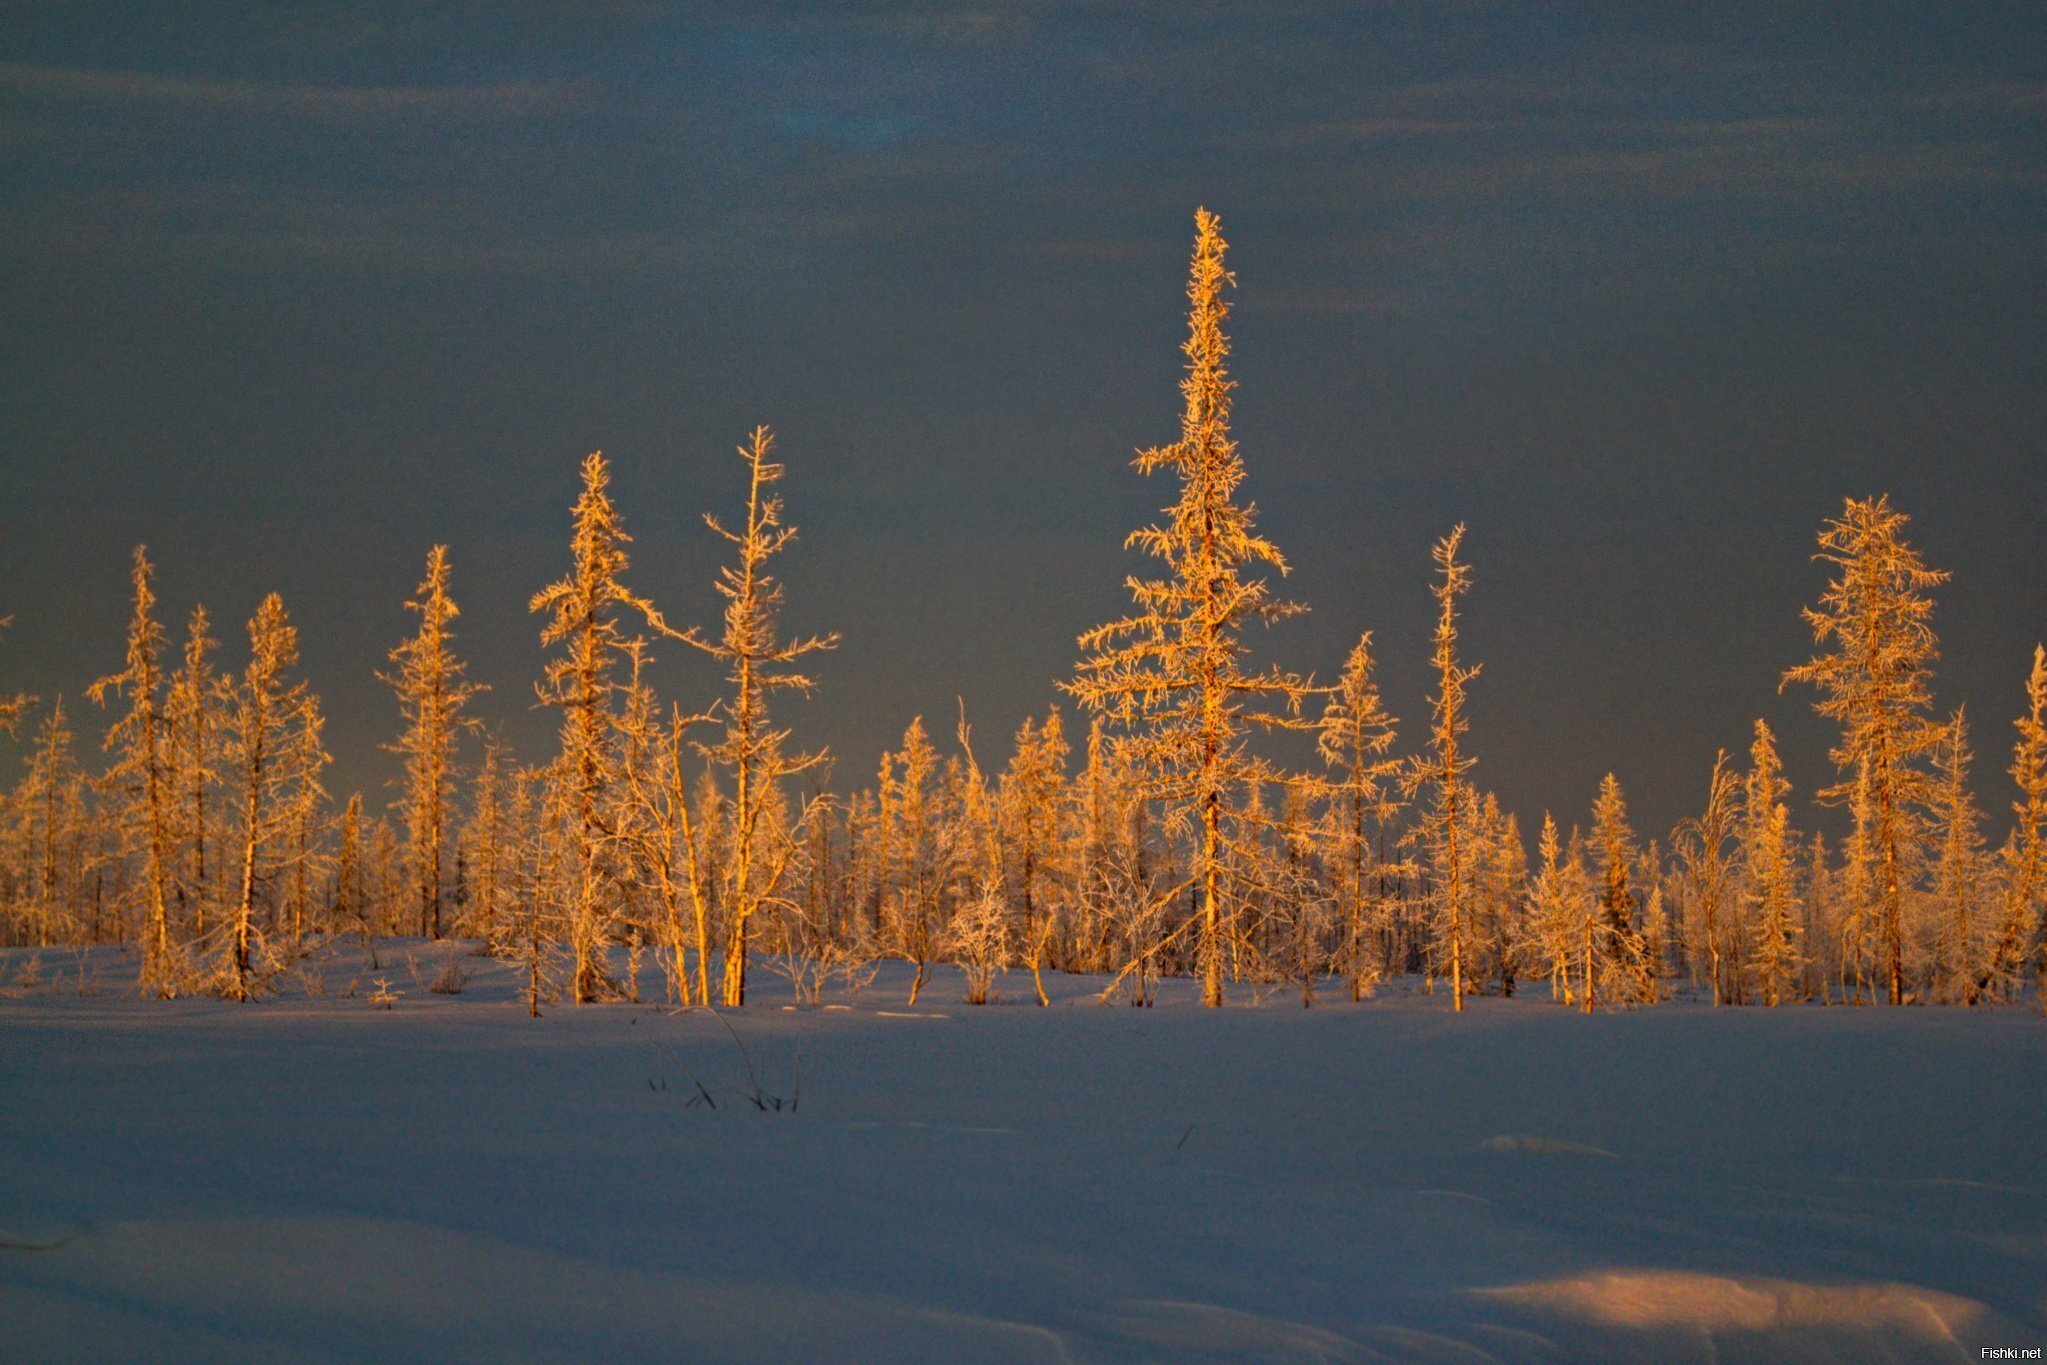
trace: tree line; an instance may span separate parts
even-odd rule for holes
[[[1084,634],[1060,705],[1022,722],[999,769],[982,767],[963,705],[946,747],[918,716],[863,788],[834,791],[831,762],[775,720],[777,697],[814,688],[804,662],[838,637],[783,638],[774,559],[790,542],[772,433],[759,427],[741,447],[744,517],[705,520],[727,547],[718,627],[678,626],[627,584],[629,542],[601,452],[584,460],[565,576],[531,598],[545,657],[536,697],[560,717],[555,753],[524,762],[473,716],[446,547],[433,547],[383,678],[397,703],[400,797],[384,812],[326,791],[321,702],[298,672],[297,635],[279,595],[263,598],[232,668],[202,605],[174,644],[159,614],[152,561],[138,546],[122,666],[92,683],[106,760],[88,765],[64,701],[0,700],[0,727],[26,745],[26,773],[0,806],[0,933],[12,944],[132,943],[145,993],[258,996],[334,936],[470,937],[523,968],[529,1005],[641,998],[643,989],[685,1004],[743,1006],[757,968],[782,973],[808,1001],[893,957],[913,964],[913,1001],[942,961],[962,969],[970,1002],[986,1002],[1003,970],[1027,972],[1042,1005],[1045,971],[1100,974],[1103,998],[1149,1004],[1163,976],[1192,976],[1209,1006],[1244,993],[1365,996],[1390,978],[1417,975],[1452,999],[1533,989],[1585,1012],[1694,994],[1723,1005],[1871,1001],[1969,1004],[2016,999],[2040,976],[2047,868],[2047,652],[2036,648],[2011,760],[2013,825],[2001,848],[1987,846],[1966,712],[1933,713],[1933,592],[1947,577],[1921,562],[1888,498],[1848,499],[1817,537],[1831,580],[1807,616],[1817,652],[1782,675],[1839,726],[1834,783],[1813,795],[1849,817],[1840,848],[1797,828],[1775,736],[1759,718],[1745,756],[1718,755],[1698,814],[1646,843],[1631,827],[1622,785],[1609,773],[1581,822],[1543,814],[1532,852],[1518,818],[1481,786],[1465,703],[1482,670],[1460,652],[1459,611],[1473,584],[1459,525],[1434,546],[1433,695],[1409,753],[1374,679],[1372,633],[1362,633],[1333,683],[1251,661],[1243,629],[1303,612],[1270,589],[1288,565],[1239,494],[1246,470],[1231,431],[1226,246],[1215,214],[1196,213],[1179,439],[1138,453],[1136,469],[1176,481],[1174,505],[1126,541],[1155,567],[1129,579],[1130,613]],[[650,664],[663,646],[700,653],[724,669],[721,693],[682,704],[655,691]],[[1257,740],[1271,730],[1306,734],[1319,767],[1282,766]]]

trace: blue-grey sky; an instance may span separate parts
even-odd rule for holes
[[[1123,609],[1121,537],[1172,497],[1126,467],[1132,448],[1172,438],[1192,209],[1217,209],[1233,249],[1238,430],[1264,527],[1295,564],[1286,591],[1314,609],[1258,641],[1267,658],[1329,676],[1360,629],[1375,630],[1390,706],[1414,727],[1425,712],[1429,543],[1463,519],[1477,582],[1466,603],[1477,776],[1525,818],[1582,818],[1601,772],[1617,771],[1651,834],[1695,805],[1716,747],[1744,751],[1755,715],[1781,725],[1803,790],[1824,776],[1826,731],[1776,678],[1811,649],[1798,612],[1824,585],[1811,538],[1845,496],[1889,491],[1929,561],[1956,574],[1941,596],[1940,705],[1971,704],[1986,805],[2002,813],[2010,722],[2047,603],[2047,10],[2034,3],[1767,5],[1416,3],[562,4],[16,4],[0,9],[0,511],[0,691],[73,692],[119,662],[128,547],[149,542],[170,618],[205,600],[239,656],[239,628],[264,590],[283,590],[330,713],[336,790],[379,791],[395,714],[372,673],[401,632],[426,548],[448,542],[484,713],[540,758],[548,724],[529,709],[540,654],[525,598],[561,571],[579,457],[603,447],[637,552],[630,580],[678,620],[716,620],[705,512],[742,495],[734,444],[762,421],[778,430],[801,540],[784,562],[791,628],[844,632],[792,723],[842,756],[840,786],[868,781],[879,749],[918,711],[945,727],[962,694],[990,748],[1071,669],[1075,633]],[[665,689],[698,701],[713,679],[668,651]]]

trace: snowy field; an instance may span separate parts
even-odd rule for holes
[[[756,1007],[722,1016],[641,1006],[557,1007],[529,1020],[510,968],[471,957],[461,995],[424,989],[460,945],[382,944],[396,1006],[374,1009],[357,947],[328,960],[323,997],[289,993],[257,1005],[130,999],[123,955],[41,954],[39,984],[19,984],[28,953],[0,955],[0,1360],[1736,1361],[1978,1360],[1981,1347],[2047,1347],[2047,1021],[2028,1010],[1670,1007],[1585,1018],[1537,999],[1477,999],[1463,1017],[1413,988],[1305,1012],[1282,991],[1257,1006],[1202,1012],[1179,981],[1149,1011],[1093,1004],[1100,981],[1055,977],[1049,1011],[1013,973],[997,1006],[968,1008],[944,973],[913,1010],[899,967],[827,1010],[787,1009],[788,987],[765,977]]]

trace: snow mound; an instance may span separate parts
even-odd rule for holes
[[[1250,1359],[1375,1363],[1388,1358],[1350,1338],[1322,1328],[1207,1304],[1172,1301],[1132,1301],[1110,1320],[1110,1329],[1121,1339],[1180,1355],[1224,1355]]]
[[[17,1218],[0,1223],[0,1251],[35,1253],[57,1251],[85,1236],[86,1229],[78,1224],[63,1220]]]
[[[345,1216],[157,1220],[117,1223],[66,1251],[37,1259],[38,1273],[0,1287],[0,1316],[23,1359],[68,1359],[83,1341],[133,1342],[141,1329],[171,1358],[209,1355],[232,1339],[235,1353],[321,1359],[551,1360],[673,1357],[677,1351],[720,1361],[856,1359],[870,1343],[885,1342],[896,1359],[1050,1362],[1071,1358],[1061,1338],[1051,1330],[869,1294],[750,1279],[657,1274],[413,1222]],[[119,1323],[102,1316],[109,1303],[120,1305]]]
[[[1975,1300],[1914,1285],[1892,1282],[1808,1283],[1784,1279],[1671,1270],[1622,1269],[1476,1291],[1481,1297],[1547,1316],[1626,1333],[1638,1346],[1673,1352],[1666,1359],[1722,1359],[1731,1353],[1742,1359],[1896,1361],[1976,1358],[1959,1338],[1965,1332],[1978,1339],[1998,1330],[1985,1306]],[[2012,1323],[2010,1341],[2021,1341],[2024,1330]]]

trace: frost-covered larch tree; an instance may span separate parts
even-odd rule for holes
[[[1740,779],[1729,767],[1725,750],[1717,753],[1704,810],[1680,825],[1672,838],[1688,906],[1687,934],[1695,984],[1702,971],[1708,977],[1715,1005],[1741,1003],[1743,925],[1740,910]]]
[[[248,1000],[257,986],[253,954],[258,934],[256,919],[259,891],[267,885],[273,848],[289,831],[296,785],[304,778],[304,767],[314,762],[318,743],[306,748],[306,710],[315,704],[306,683],[287,678],[298,659],[297,631],[289,621],[282,598],[274,592],[264,598],[249,625],[251,659],[243,673],[222,677],[218,689],[223,706],[224,765],[235,793],[239,860],[238,886],[221,954],[221,989],[233,999]]]
[[[115,816],[129,850],[140,855],[142,871],[134,890],[141,903],[144,936],[140,988],[167,998],[177,990],[169,916],[170,859],[173,839],[172,794],[167,761],[161,658],[165,643],[163,629],[154,617],[153,565],[140,545],[134,551],[131,577],[133,602],[124,670],[94,682],[89,694],[99,703],[114,695],[126,702],[126,712],[107,732],[105,748],[118,756],[101,780],[117,801]]]
[[[1830,1004],[1833,997],[1832,983],[1840,966],[1838,948],[1839,931],[1837,898],[1834,891],[1836,873],[1823,834],[1815,830],[1811,837],[1805,861],[1806,869],[1801,935],[1804,969],[1805,995]]]
[[[48,710],[34,738],[29,767],[15,795],[26,841],[30,876],[24,877],[15,917],[28,919],[23,939],[47,948],[59,938],[74,938],[84,928],[78,915],[83,841],[86,836],[85,783],[77,762],[61,695]]]
[[[635,881],[653,895],[658,916],[655,933],[672,994],[684,1004],[711,1004],[712,909],[717,895],[714,839],[698,831],[700,813],[714,832],[721,824],[724,807],[708,769],[701,776],[702,799],[693,802],[689,789],[689,734],[694,727],[714,719],[712,712],[686,714],[677,706],[664,718],[656,714],[650,693],[638,679],[637,668],[632,700],[623,717],[629,741],[621,772],[626,798],[620,833]]]
[[[1360,999],[1378,976],[1392,969],[1380,949],[1386,878],[1393,870],[1377,863],[1372,836],[1393,820],[1399,809],[1393,782],[1402,764],[1387,755],[1396,740],[1397,719],[1386,710],[1372,675],[1371,632],[1365,632],[1351,651],[1321,716],[1317,737],[1319,756],[1334,773],[1325,786],[1331,802],[1326,852],[1343,940],[1342,958],[1353,1001]]]
[[[1427,803],[1415,834],[1422,849],[1433,894],[1433,919],[1438,963],[1451,979],[1453,1008],[1460,1011],[1469,985],[1470,929],[1469,920],[1473,875],[1470,833],[1474,795],[1466,775],[1477,763],[1464,749],[1466,690],[1482,666],[1459,663],[1456,599],[1471,586],[1470,566],[1457,557],[1466,528],[1461,523],[1435,544],[1432,554],[1440,578],[1433,590],[1439,606],[1432,661],[1438,687],[1433,697],[1429,752],[1414,759],[1403,776],[1403,789],[1410,798],[1426,793]]]
[[[1965,708],[1958,708],[1947,724],[1947,735],[1935,753],[1929,811],[1939,844],[1933,874],[1935,914],[1934,990],[1949,1002],[1974,1004],[1979,998],[1981,940],[1983,936],[1981,905],[1986,878],[1982,817],[1969,786],[1969,772],[1974,756],[1969,744]]]
[[[1818,643],[1834,642],[1834,649],[1786,672],[1782,684],[1811,683],[1822,693],[1814,707],[1842,727],[1842,739],[1830,754],[1844,780],[1820,793],[1822,800],[1849,802],[1856,819],[1862,897],[1873,912],[1888,1002],[1902,1005],[1906,996],[1905,914],[1925,844],[1924,812],[1931,786],[1923,761],[1941,742],[1944,728],[1929,716],[1931,665],[1938,657],[1929,590],[1947,580],[1947,573],[1928,569],[1902,535],[1908,518],[1881,497],[1847,501],[1843,512],[1821,531],[1817,558],[1839,570],[1817,607],[1804,610]]]
[[[441,937],[454,823],[453,809],[458,737],[475,723],[463,716],[463,707],[486,686],[464,680],[465,664],[454,652],[452,622],[461,614],[448,589],[450,571],[446,545],[435,545],[428,554],[424,578],[406,607],[420,618],[417,632],[390,652],[396,671],[379,677],[396,692],[403,726],[399,739],[387,748],[403,758],[404,770],[399,807],[407,835],[407,852],[421,936],[436,939]]]
[[[883,756],[879,776],[881,808],[883,922],[890,945],[916,968],[908,1001],[913,1004],[918,1000],[935,956],[944,861],[933,816],[933,782],[939,759],[918,716],[904,731],[901,751]]]
[[[1011,761],[1001,780],[1000,801],[1020,915],[1019,950],[1024,965],[1030,968],[1039,1005],[1049,1005],[1041,974],[1057,926],[1056,903],[1047,889],[1056,887],[1067,869],[1060,837],[1068,747],[1058,706],[1052,706],[1041,725],[1027,716],[1017,732]]]
[[[735,532],[707,513],[706,524],[737,551],[737,563],[721,569],[716,589],[725,600],[722,631],[714,640],[695,628],[681,634],[684,641],[726,666],[730,693],[724,700],[725,735],[703,752],[729,776],[731,795],[723,837],[725,878],[720,897],[726,917],[721,999],[728,1008],[744,1005],[750,936],[755,916],[778,898],[796,844],[776,831],[769,815],[787,778],[823,762],[824,753],[793,755],[784,749],[791,732],[770,723],[770,701],[777,692],[810,693],[815,681],[789,667],[804,656],[836,646],[837,634],[782,641],[777,634],[784,589],[768,571],[769,561],[797,537],[797,529],[782,522],[783,499],[769,490],[784,476],[784,466],[772,460],[773,436],[766,426],[756,428],[738,452],[749,474],[745,525]]]
[[[1071,969],[1092,972],[1111,970],[1111,944],[1118,936],[1124,910],[1145,900],[1148,884],[1141,800],[1128,780],[1126,765],[1109,739],[1101,716],[1090,721],[1085,766],[1076,780],[1077,793],[1069,811],[1073,826],[1068,841],[1075,851],[1070,883],[1073,911]]]
[[[1566,901],[1572,908],[1573,944],[1572,963],[1578,988],[1578,1005],[1583,1012],[1592,1013],[1598,1007],[1599,984],[1603,971],[1604,914],[1594,877],[1586,861],[1586,843],[1578,827],[1573,826],[1567,848],[1563,877]]]
[[[960,852],[957,860],[964,881],[944,937],[944,947],[967,980],[966,1004],[985,1005],[991,998],[993,980],[1007,960],[1012,932],[1003,892],[1003,860],[996,802],[971,747],[971,734],[962,701],[956,735],[964,761],[956,771],[954,785],[959,798],[949,803],[951,819],[945,841]]]
[[[333,861],[327,841],[332,822],[328,812],[330,796],[321,777],[333,756],[325,750],[325,716],[317,695],[309,693],[293,744],[294,775],[290,795],[287,863],[289,883],[286,893],[293,936],[327,931],[321,911],[319,889],[331,873]]]
[[[540,702],[562,712],[560,752],[549,773],[557,789],[548,799],[560,823],[560,844],[567,858],[568,902],[565,908],[574,959],[570,988],[577,1004],[613,994],[615,987],[602,958],[611,919],[610,803],[615,799],[619,767],[615,735],[617,668],[631,650],[621,619],[628,611],[663,632],[667,630],[653,604],[626,588],[620,580],[629,562],[624,546],[630,542],[609,493],[609,470],[601,452],[594,452],[582,463],[582,489],[573,512],[570,574],[533,596],[528,610],[548,615],[540,636],[543,647],[560,647],[562,652],[549,661],[537,690]]]
[[[2017,819],[2003,851],[2003,903],[1985,984],[1997,997],[2008,998],[2016,991],[2038,930],[2043,897],[2047,897],[2047,648],[2037,646],[2027,684],[2028,712],[2014,723],[2019,733],[2010,772],[2020,794],[2012,806]]]
[[[1795,920],[1795,840],[1789,829],[1788,795],[1791,786],[1784,778],[1772,731],[1762,719],[1757,719],[1744,791],[1741,836],[1747,875],[1747,894],[1754,973],[1765,1006],[1777,1006],[1790,992],[1799,975],[1798,926]]]
[[[1525,889],[1528,878],[1527,852],[1515,813],[1501,809],[1495,796],[1489,793],[1483,802],[1481,827],[1485,834],[1481,879],[1487,906],[1485,914],[1490,964],[1503,997],[1512,997],[1527,936]]]
[[[1642,917],[1641,940],[1650,1002],[1661,999],[1663,979],[1670,974],[1668,968],[1671,927],[1664,883],[1658,872],[1661,867],[1661,853],[1654,840],[1643,855],[1642,869],[1648,890]]]
[[[1141,796],[1165,803],[1172,829],[1189,837],[1200,914],[1196,954],[1205,1006],[1223,1004],[1223,963],[1233,914],[1224,880],[1225,840],[1241,787],[1276,776],[1245,742],[1253,728],[1312,728],[1300,714],[1301,702],[1315,691],[1312,682],[1279,669],[1251,672],[1241,634],[1246,623],[1279,621],[1306,609],[1271,596],[1264,578],[1251,576],[1261,565],[1284,575],[1288,565],[1274,544],[1254,532],[1256,506],[1235,499],[1246,472],[1229,424],[1234,383],[1228,376],[1227,287],[1232,284],[1217,216],[1201,208],[1188,288],[1190,306],[1180,439],[1139,453],[1134,466],[1147,475],[1168,468],[1178,476],[1181,490],[1165,525],[1140,528],[1125,541],[1164,562],[1166,577],[1127,579],[1137,611],[1082,635],[1080,649],[1091,652],[1066,688],[1086,706],[1124,728],[1123,746],[1141,768]]]
[[[189,616],[182,665],[169,681],[165,708],[169,729],[170,781],[176,851],[173,860],[173,887],[195,940],[208,932],[208,910],[218,897],[216,867],[219,853],[214,837],[217,813],[210,809],[209,797],[218,778],[219,727],[217,681],[211,657],[216,646],[206,608],[199,604]]]
[[[505,743],[494,733],[484,739],[483,752],[470,785],[469,820],[461,836],[468,877],[468,897],[461,931],[489,943],[495,938],[498,916],[506,910],[510,863],[514,855],[516,832],[509,828],[506,789],[508,766]]]
[[[365,947],[370,946],[374,928],[370,919],[365,871],[365,855],[362,826],[362,800],[359,792],[349,796],[341,816],[336,856],[330,920],[336,931],[353,929]]]
[[[558,935],[559,877],[556,866],[563,855],[563,826],[568,822],[575,793],[560,780],[558,764],[542,769],[521,769],[513,779],[513,826],[523,834],[518,856],[516,923],[504,926],[505,938],[499,952],[524,969],[529,1017],[540,1018],[540,1003],[554,999],[550,945]]]
[[[1546,810],[1538,845],[1539,866],[1529,880],[1528,896],[1533,937],[1547,971],[1553,1001],[1570,1002],[1575,999],[1572,966],[1577,954],[1577,912],[1561,854],[1559,834],[1553,816]]]
[[[1613,995],[1639,1001],[1649,997],[1642,943],[1634,922],[1641,903],[1633,885],[1633,872],[1639,856],[1627,813],[1625,797],[1615,774],[1604,775],[1594,806],[1593,819],[1599,858],[1599,903],[1603,923],[1600,944]]]

